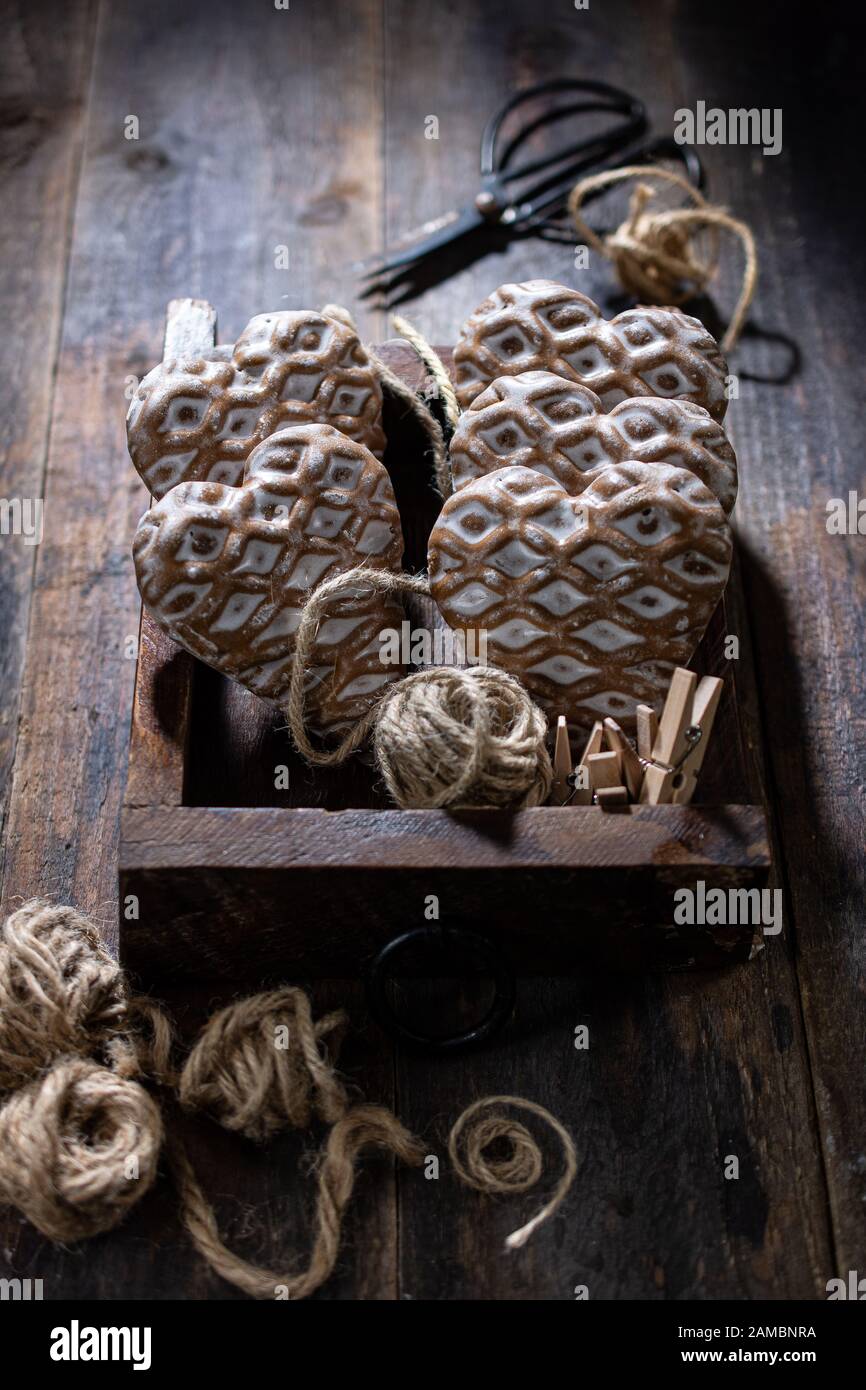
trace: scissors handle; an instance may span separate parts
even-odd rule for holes
[[[638,126],[643,132],[647,125],[645,106],[640,99],[625,91],[603,82],[583,79],[552,79],[521,91],[504,103],[488,122],[482,135],[480,169],[482,179],[495,175],[503,183],[523,178],[552,166],[567,157],[576,157],[585,149],[602,141],[620,142],[626,132],[633,133]],[[610,112],[627,118],[619,124],[515,168],[512,161],[520,145],[539,129],[569,116],[588,112]],[[503,148],[499,148],[501,131],[506,119],[521,107],[534,102],[537,98],[563,92],[570,93],[581,99],[567,105],[554,106],[544,111],[518,129]]]
[[[622,150],[597,164],[592,156],[582,161],[582,167],[565,170],[562,180],[541,190],[536,189],[530,198],[523,200],[506,210],[502,220],[514,229],[527,229],[544,214],[549,214],[557,205],[565,203],[574,185],[575,175],[592,166],[597,173],[623,165],[638,164],[664,158],[677,159],[683,164],[687,178],[700,191],[705,187],[705,173],[701,160],[692,146],[678,144],[672,137],[655,137]]]

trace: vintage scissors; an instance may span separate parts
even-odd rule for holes
[[[576,179],[587,170],[672,155],[684,161],[690,177],[700,187],[704,179],[695,152],[668,139],[651,139],[638,144],[649,128],[643,101],[628,92],[600,81],[577,79],[555,79],[532,86],[511,97],[488,121],[481,139],[480,186],[472,202],[462,208],[448,212],[407,234],[379,260],[362,267],[362,278],[369,282],[365,293],[389,293],[397,283],[415,275],[422,262],[457,243],[483,242],[485,233],[498,232],[509,238],[551,228],[554,210],[563,208]],[[515,159],[523,143],[547,125],[592,113],[612,116],[612,120],[578,140],[520,163]],[[539,114],[530,115],[508,139],[501,136],[506,120],[546,95],[559,99]]]

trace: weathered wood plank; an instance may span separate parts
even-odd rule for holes
[[[449,922],[472,929],[480,920],[522,974],[572,973],[587,956],[624,968],[704,964],[748,957],[755,932],[749,919],[720,930],[661,930],[674,920],[674,891],[701,878],[708,887],[755,889],[765,884],[769,861],[763,813],[757,807],[632,807],[613,817],[597,808],[536,808],[515,814],[423,812],[173,808],[126,809],[120,863],[122,901],[133,895],[138,915],[121,922],[121,958],[149,992],[179,978],[229,980],[233,988],[265,975],[278,980],[294,960],[308,976],[361,974],[376,950],[404,929],[405,903],[430,893],[449,903]]]
[[[42,522],[50,526],[53,517],[44,514],[44,477],[65,284],[68,247],[82,142],[82,112],[90,66],[96,5],[86,4],[71,8],[60,1],[42,6],[38,16],[20,0],[4,0],[0,7],[0,168],[3,196],[0,206],[0,310],[7,342],[0,388],[0,498],[12,508],[26,506],[32,529],[27,537],[10,529],[21,524],[5,511],[0,542],[0,814],[0,875],[5,845],[3,831],[11,787],[18,728],[21,684],[39,534],[34,504],[43,507]]]
[[[38,553],[8,831],[3,906],[39,891],[70,901],[111,928],[116,920],[117,825],[124,778],[134,663],[124,658],[125,639],[136,634],[138,606],[130,549],[134,527],[148,500],[125,454],[126,378],[141,375],[161,356],[165,303],[175,295],[199,296],[219,306],[225,337],[232,338],[254,312],[350,298],[350,264],[379,241],[381,186],[379,154],[381,15],[378,3],[345,6],[336,47],[332,14],[321,7],[238,7],[234,0],[192,0],[181,9],[167,0],[145,7],[123,1],[103,7],[86,128],[86,141],[71,251],[47,468],[46,537]],[[170,1191],[163,1185],[117,1233],[72,1251],[55,1251],[14,1215],[3,1216],[4,1271],[45,1278],[46,1297],[230,1297],[227,1287],[206,1275],[175,1224]],[[297,1178],[295,1160],[310,1140],[298,1136],[259,1154],[203,1125],[195,1150],[207,1187],[227,1215],[229,1233],[255,1257],[298,1256],[305,1248],[309,1188]],[[362,1187],[349,1225],[355,1239],[323,1297],[394,1295],[396,1234],[392,1182],[386,1168]],[[391,1100],[390,1056],[358,1049],[370,1098]],[[40,6],[30,22],[34,40],[61,56],[68,27],[60,17],[54,38]],[[58,56],[37,89],[46,105]],[[124,139],[126,116],[138,116],[139,139]],[[279,246],[288,247],[289,271],[277,267]],[[358,994],[347,986],[334,992],[349,1002]],[[76,62],[74,42],[64,58]],[[379,320],[367,314],[365,332]]]
[[[863,494],[861,408],[863,376],[859,321],[863,282],[861,192],[848,193],[842,153],[834,140],[840,100],[848,127],[859,128],[866,113],[863,52],[831,24],[817,33],[797,26],[786,61],[780,65],[771,27],[764,17],[750,28],[750,62],[760,79],[761,105],[784,110],[783,153],[768,159],[732,150],[725,160],[725,199],[753,224],[764,266],[752,325],[733,363],[741,378],[741,397],[732,410],[737,451],[743,461],[744,488],[738,505],[739,525],[747,546],[745,589],[753,626],[755,670],[764,714],[768,777],[781,847],[780,880],[785,896],[787,952],[796,974],[827,1194],[835,1268],[821,1268],[820,1290],[830,1275],[861,1267],[866,1238],[864,1171],[866,1032],[863,1027],[866,807],[862,792],[866,770],[866,574],[863,535],[827,534],[829,499]],[[714,104],[737,106],[739,82],[730,67],[732,39],[725,17],[704,49]],[[777,953],[768,953],[769,998],[778,1000]],[[803,79],[816,73],[810,101],[803,100]],[[693,80],[690,102],[700,95]]]

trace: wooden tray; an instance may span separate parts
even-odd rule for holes
[[[534,808],[516,814],[392,810],[371,766],[358,758],[338,769],[312,770],[293,752],[281,717],[245,690],[192,659],[142,614],[119,862],[121,959],[144,988],[159,989],[179,980],[225,979],[246,986],[276,979],[355,976],[389,937],[424,922],[425,899],[436,894],[443,923],[479,928],[496,940],[520,975],[571,973],[588,959],[623,968],[690,968],[749,958],[756,937],[753,927],[673,927],[673,891],[704,879],[709,887],[762,887],[770,867],[767,828],[753,756],[755,736],[748,681],[748,642],[736,560],[731,582],[693,663],[697,671],[726,676],[726,685],[696,802],[684,807]],[[403,519],[407,570],[424,568],[427,538],[440,504],[430,481],[421,433],[399,402],[386,400],[387,459]],[[201,301],[174,301],[169,310],[165,355],[202,348],[215,340],[215,314]],[[378,349],[393,370],[417,390],[426,389],[426,371],[409,345],[397,341]],[[442,623],[429,600],[410,600],[407,614],[418,625]],[[728,633],[739,635],[743,661],[725,661],[721,649]],[[276,767],[289,769],[288,790],[275,789]]]

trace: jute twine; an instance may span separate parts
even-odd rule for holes
[[[541,1120],[551,1128],[561,1143],[564,1160],[563,1171],[549,1200],[531,1220],[507,1237],[505,1244],[508,1251],[522,1247],[537,1228],[555,1212],[564,1199],[576,1175],[577,1161],[573,1140],[560,1122],[543,1107],[534,1102],[513,1096],[500,1095],[480,1099],[468,1107],[453,1126],[448,1141],[449,1156],[458,1176],[465,1184],[485,1193],[509,1195],[526,1191],[535,1185],[543,1173],[543,1159],[538,1145],[526,1126],[505,1112],[510,1108],[521,1109]],[[497,1156],[490,1151],[497,1144],[506,1149],[504,1156]]]
[[[254,1297],[299,1299],[311,1295],[330,1275],[337,1259],[344,1216],[354,1188],[360,1154],[372,1146],[411,1166],[422,1164],[423,1147],[388,1109],[364,1103],[351,1104],[334,1066],[347,1018],[341,1009],[315,1021],[305,992],[289,986],[238,1001],[217,1013],[204,1027],[178,1071],[173,1065],[174,1035],[170,1020],[152,999],[128,995],[123,972],[101,946],[94,926],[73,909],[33,899],[9,917],[0,934],[0,1054],[5,1096],[0,1112],[0,1201],[15,1205],[39,1231],[54,1241],[71,1242],[113,1229],[154,1182],[163,1143],[178,1195],[181,1218],[196,1249],[221,1278]],[[187,1110],[206,1113],[223,1126],[259,1143],[286,1129],[306,1129],[315,1115],[330,1127],[317,1166],[312,1248],[305,1270],[270,1270],[251,1263],[228,1248],[171,1117],[177,1103]],[[526,1191],[543,1172],[540,1155],[526,1127],[501,1115],[501,1106],[521,1107],[550,1123],[563,1143],[567,1167],[550,1201],[530,1222],[508,1238],[508,1248],[518,1248],[560,1204],[577,1168],[572,1142],[557,1120],[534,1102],[503,1095],[474,1103],[456,1122],[448,1148],[460,1178],[480,1191]],[[489,1144],[505,1137],[514,1151],[504,1162],[488,1155]],[[475,1116],[491,1105],[500,1108],[476,1129]],[[468,1129],[466,1158],[458,1147]]]
[[[456,393],[447,371],[441,359],[424,337],[409,321],[395,314],[391,320],[395,328],[411,345],[427,368],[434,382],[447,424],[451,434],[456,429],[461,413]]]
[[[657,304],[681,304],[695,293],[704,291],[717,272],[719,252],[717,237],[712,239],[707,253],[701,258],[694,241],[701,231],[728,231],[741,241],[745,258],[741,289],[738,301],[720,346],[723,352],[729,352],[737,342],[756,289],[758,274],[758,257],[753,233],[746,223],[730,215],[725,208],[709,204],[695,186],[681,174],[663,167],[634,165],[598,173],[579,181],[570,194],[568,208],[579,238],[613,263],[624,290]],[[626,218],[615,231],[601,238],[582,217],[580,207],[588,194],[633,179],[640,180],[632,193]],[[657,192],[645,181],[655,179],[681,190],[695,206],[651,212],[648,205]]]
[[[324,748],[310,740],[305,721],[305,682],[319,625],[330,604],[365,589],[384,594],[407,592],[429,597],[426,578],[358,567],[321,583],[308,598],[296,634],[291,680],[284,710],[292,737],[301,755],[315,765],[338,765],[361,747],[371,733],[377,766],[395,803],[402,809],[484,807],[523,807],[541,804],[549,794],[553,773],[546,745],[547,719],[516,679],[495,667],[437,668],[420,671],[391,683],[384,694],[333,748]]]
[[[306,1298],[328,1278],[337,1257],[343,1218],[353,1190],[359,1157],[369,1146],[381,1148],[412,1166],[423,1162],[422,1147],[389,1110],[365,1104],[350,1105],[325,1044],[335,1051],[347,1018],[340,1010],[314,1023],[307,996],[292,987],[239,1001],[210,1019],[178,1073],[171,1066],[173,1035],[169,1020],[152,1000],[128,998],[122,970],[101,948],[93,925],[72,909],[32,900],[7,919],[0,940],[0,1063],[6,1096],[0,1114],[0,1200],[13,1204],[45,1235],[56,1241],[72,1241],[112,1229],[153,1184],[166,1128],[166,1152],[179,1197],[181,1217],[196,1248],[217,1274],[254,1297]],[[215,1214],[197,1179],[176,1130],[165,1123],[173,1093],[188,1109],[205,1111],[228,1128],[260,1141],[284,1129],[307,1127],[314,1113],[331,1126],[318,1166],[312,1251],[306,1270],[285,1272],[259,1268],[230,1251],[221,1239]],[[162,1108],[144,1086],[144,1082],[164,1088]]]
[[[550,792],[553,774],[546,746],[547,719],[515,679],[495,668],[472,667],[465,669],[440,668],[415,673],[396,683],[378,709],[374,725],[374,749],[377,765],[396,804],[405,808],[529,807],[543,804]]]

